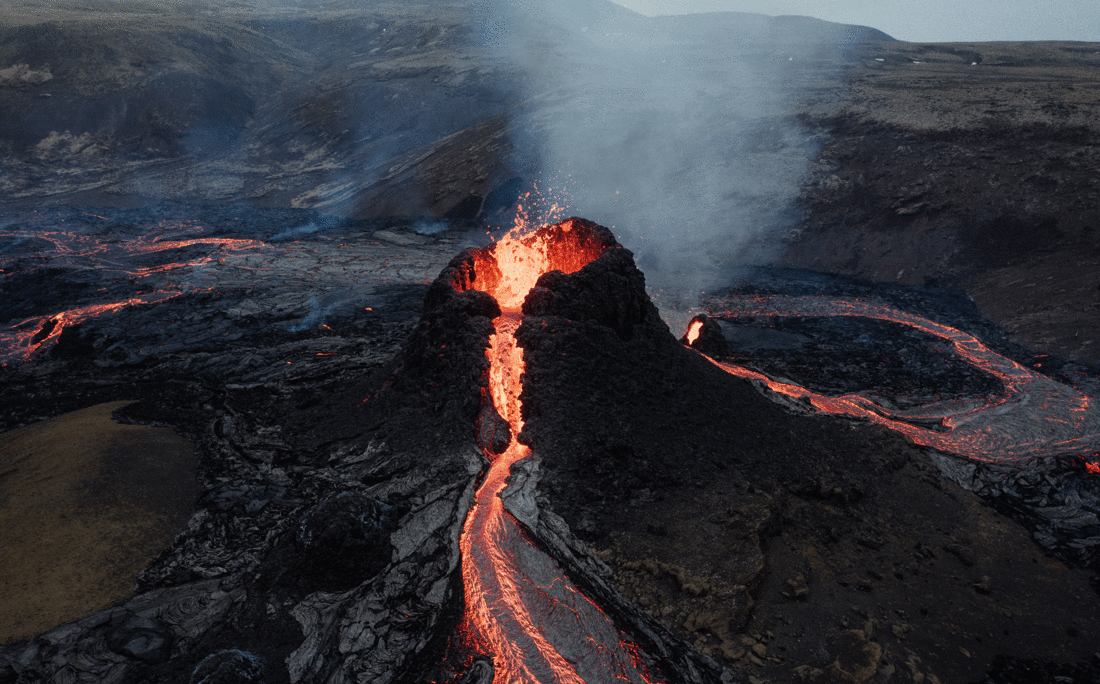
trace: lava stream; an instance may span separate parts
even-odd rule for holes
[[[46,260],[54,268],[97,271],[105,281],[142,280],[158,275],[176,272],[195,273],[205,266],[264,247],[264,243],[256,240],[218,237],[182,237],[202,232],[202,227],[187,223],[166,225],[162,223],[149,234],[133,236],[103,236],[97,232],[83,233],[76,228],[72,230],[50,229],[45,230],[25,229],[0,233],[0,237],[13,239],[13,245],[32,240],[47,243],[49,247],[35,250],[36,258]],[[64,328],[130,306],[162,302],[183,294],[186,289],[171,282],[142,283],[154,290],[114,301],[89,304],[42,316],[34,316],[7,324],[0,332],[0,366],[17,360],[29,361],[36,352],[48,348],[61,334]],[[212,252],[189,259],[141,267],[126,265],[136,257],[172,258],[172,252],[200,247]],[[0,257],[0,273],[6,273],[14,256]]]
[[[1095,453],[1100,443],[1100,417],[1087,394],[1027,368],[989,349],[974,336],[949,326],[881,304],[823,297],[771,296],[728,301],[730,308],[710,314],[717,317],[760,316],[855,316],[904,324],[950,342],[958,356],[973,366],[1002,380],[1005,390],[1003,395],[933,403],[907,410],[890,409],[859,393],[830,397],[793,384],[776,381],[756,371],[721,362],[713,362],[731,374],[765,383],[773,391],[793,399],[807,401],[819,411],[865,419],[904,434],[920,445],[974,459],[989,461],[1011,461],[1029,457],[1064,456]],[[944,430],[932,430],[919,426],[931,422],[939,423]]]
[[[520,524],[505,510],[501,497],[514,463],[533,454],[516,440],[523,427],[520,398],[524,359],[513,335],[523,319],[518,307],[540,274],[555,269],[572,272],[598,256],[599,251],[583,246],[561,250],[562,244],[545,228],[521,241],[510,235],[493,246],[481,259],[492,259],[500,274],[478,278],[491,283],[486,289],[497,298],[505,313],[493,321],[495,329],[487,355],[490,361],[490,391],[496,411],[510,423],[511,441],[503,454],[486,453],[492,464],[476,495],[475,504],[466,520],[461,541],[466,607],[466,630],[481,648],[493,653],[496,683],[553,682],[580,684],[584,682],[649,682],[632,646],[599,607],[574,586],[555,561],[529,540]],[[570,231],[569,222],[555,226],[557,239]]]
[[[18,322],[9,328],[10,332],[0,332],[0,365],[5,365],[10,361],[18,359],[28,362],[35,352],[46,347],[57,339],[67,325],[74,325],[86,320],[130,306],[162,302],[180,295],[182,292],[158,291],[111,303],[90,305],[67,310],[53,315],[32,317]]]

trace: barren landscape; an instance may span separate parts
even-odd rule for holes
[[[1093,428],[1100,392],[1100,46],[1075,42],[907,44],[869,28],[733,13],[645,19],[611,3],[553,3],[521,13],[458,0],[445,3],[23,3],[0,18],[0,520],[6,520],[0,576],[0,681],[505,682],[556,663],[517,665],[472,614],[465,544],[492,464],[508,448],[524,449],[501,493],[513,565],[539,630],[584,681],[612,681],[619,665],[593,666],[621,650],[632,682],[1100,682],[1100,437]],[[577,248],[586,258],[551,256],[521,307],[504,302],[506,230],[554,222],[546,253]],[[507,313],[524,363],[514,410],[495,404],[492,358]],[[927,328],[842,313],[853,302],[901,311]],[[826,313],[764,307],[785,297],[834,302]],[[570,164],[571,185],[550,190],[552,163]],[[709,313],[703,337],[682,339],[694,314]],[[1068,397],[1069,413],[1043,414],[1052,395]],[[670,119],[659,108],[668,95],[686,98]],[[991,371],[973,356],[977,344],[1005,370]],[[972,423],[996,438],[970,446]],[[613,626],[590,629],[589,604]]]

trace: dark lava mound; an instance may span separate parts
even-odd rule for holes
[[[887,681],[894,672],[960,682],[979,678],[1002,653],[1054,661],[1085,662],[1091,655],[1084,640],[1061,638],[1063,634],[1100,634],[1096,594],[1088,588],[1088,572],[1067,570],[1054,560],[1038,565],[1043,554],[1017,525],[989,511],[977,498],[945,480],[924,455],[893,433],[824,415],[797,415],[765,399],[749,382],[733,378],[675,339],[644,292],[644,278],[623,249],[572,274],[550,273],[541,278],[524,303],[525,320],[516,334],[526,358],[523,441],[531,446],[541,464],[540,495],[601,558],[611,563],[619,590],[699,650],[744,676],[815,681]],[[720,354],[723,340],[711,321],[695,344]],[[1001,584],[993,603],[986,588]],[[1055,603],[1072,612],[1053,615]]]

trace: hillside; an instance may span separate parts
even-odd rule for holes
[[[806,117],[829,135],[803,193],[804,220],[782,259],[785,264],[902,283],[934,282],[960,287],[970,294],[985,315],[1002,326],[1022,345],[1090,365],[1100,364],[1100,183],[1100,47],[1078,43],[911,44],[894,42],[863,46],[857,53],[843,89],[827,94],[807,108]]]

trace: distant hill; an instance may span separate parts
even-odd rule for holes
[[[580,83],[566,79],[557,85],[531,74],[549,64],[585,69],[592,88],[604,88],[599,77],[621,78],[599,65],[611,61],[621,66],[643,54],[678,66],[671,78],[686,85],[697,64],[710,64],[728,74],[750,65],[753,82],[765,81],[773,94],[790,86],[771,71],[777,59],[843,60],[853,44],[890,38],[874,30],[797,17],[770,17],[740,13],[647,18],[606,0],[546,2],[526,6],[455,0],[448,2],[292,2],[240,1],[54,2],[32,0],[6,7],[0,17],[0,149],[7,162],[0,179],[6,200],[27,203],[45,197],[69,201],[130,202],[167,197],[252,201],[366,215],[392,213],[445,215],[473,195],[483,197],[522,168],[514,144],[526,136],[514,128],[521,103]],[[726,101],[745,102],[744,93],[707,76],[701,88],[727,90]],[[616,120],[629,120],[637,102],[618,100]],[[541,46],[506,54],[517,40]],[[523,116],[539,118],[528,103]],[[656,73],[640,62],[641,76]]]

